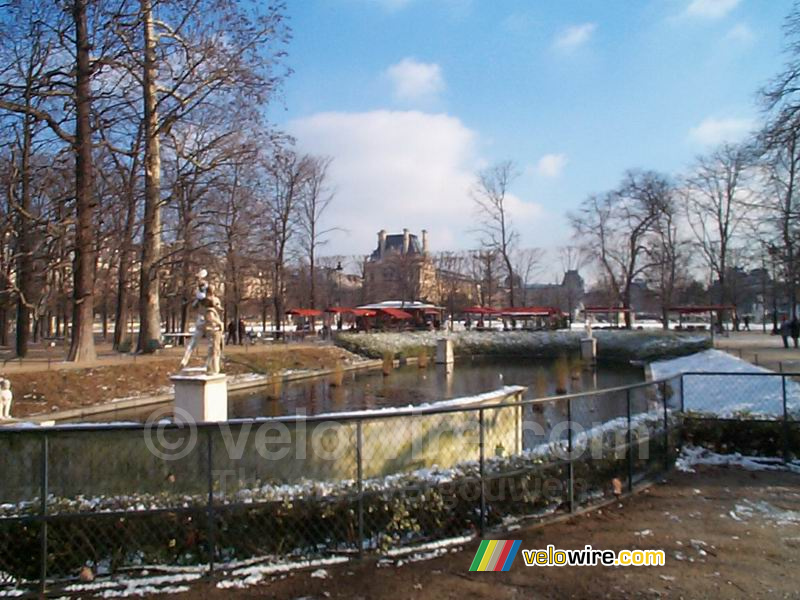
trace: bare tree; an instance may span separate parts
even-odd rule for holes
[[[779,130],[769,128],[762,132],[759,164],[763,185],[753,207],[754,218],[750,219],[755,239],[761,242],[761,247],[767,249],[773,260],[779,261],[785,283],[791,318],[797,317],[798,259],[798,236],[800,232],[800,151],[800,130],[787,129]]]
[[[685,194],[688,222],[695,238],[696,246],[708,267],[711,277],[716,277],[720,288],[720,302],[724,304],[731,301],[726,275],[730,266],[730,255],[737,241],[737,237],[748,216],[752,202],[750,184],[752,180],[752,158],[749,150],[742,146],[724,145],[707,156],[700,157],[685,181]]]
[[[150,352],[160,346],[160,327],[159,276],[162,265],[162,209],[166,200],[162,197],[161,142],[175,124],[186,119],[200,107],[211,105],[230,109],[236,106],[234,98],[247,99],[249,103],[266,104],[286,74],[279,71],[289,30],[284,25],[282,6],[263,3],[254,6],[233,0],[199,0],[189,3],[172,0],[139,0],[139,9],[133,14],[119,13],[114,30],[127,51],[117,64],[140,85],[144,109],[144,207],[139,295],[140,328],[137,346],[139,351]]]
[[[490,306],[498,300],[497,296],[500,289],[500,279],[498,273],[501,271],[499,253],[491,250],[474,251],[470,255],[470,269],[473,279],[476,283],[476,295],[481,306]]]
[[[566,245],[558,248],[559,261],[564,272],[581,269],[584,265],[586,261],[586,254],[583,248],[578,245]]]
[[[665,330],[669,328],[669,308],[675,303],[677,288],[688,280],[689,265],[688,240],[684,239],[679,224],[679,217],[675,189],[672,182],[665,181],[665,185],[660,191],[663,195],[658,214],[654,222],[646,252],[650,265],[645,274],[650,288],[654,290],[660,302],[662,326]]]
[[[544,251],[539,248],[527,248],[515,250],[513,254],[514,271],[519,281],[520,287],[521,305],[526,306],[528,301],[527,294],[528,287],[533,281],[533,277],[540,273],[542,260],[544,256]]]
[[[508,195],[510,186],[518,174],[513,161],[503,161],[478,173],[478,180],[472,191],[472,196],[478,210],[481,224],[478,229],[483,247],[498,254],[504,266],[509,293],[509,304],[515,306],[515,290],[512,254],[518,239],[518,234],[513,225],[508,204]]]
[[[21,29],[24,43],[31,44],[31,61],[22,61],[29,66],[22,78],[5,64],[0,75],[0,110],[23,117],[23,188],[18,208],[26,214],[20,225],[25,234],[30,234],[30,138],[35,122],[45,123],[58,142],[67,144],[74,156],[74,196],[75,218],[72,275],[72,333],[68,359],[77,362],[94,359],[95,353],[93,334],[95,239],[91,116],[92,112],[91,78],[99,72],[98,66],[106,56],[106,50],[101,38],[93,39],[88,24],[88,1],[73,0],[64,12],[33,2],[16,2],[7,7],[13,11],[5,20],[0,42],[3,57],[19,48],[12,33],[17,22],[31,25]],[[27,287],[25,283],[20,298],[25,306],[17,312],[20,319],[18,349],[24,353],[27,343],[31,303],[26,297]],[[23,271],[30,270],[30,238],[20,245],[20,265]],[[74,133],[69,133],[65,128],[71,119],[74,123]],[[50,64],[47,59],[57,54],[60,62]],[[89,55],[94,43],[94,57]]]
[[[334,231],[334,227],[323,228],[322,220],[334,197],[334,193],[329,189],[327,172],[332,159],[328,157],[307,157],[307,173],[304,190],[299,206],[299,223],[300,244],[308,262],[309,294],[309,306],[315,309],[317,303],[316,274],[317,253],[319,248],[327,243],[327,236]]]
[[[301,201],[308,175],[308,158],[301,156],[290,150],[284,150],[276,153],[268,168],[268,191],[269,197],[265,199],[265,209],[272,267],[272,287],[275,329],[280,332],[285,309],[287,274],[287,262],[289,258],[290,243],[297,230],[298,206]]]
[[[663,176],[653,172],[629,171],[618,188],[600,196],[592,195],[583,202],[579,212],[568,215],[576,236],[582,242],[585,252],[597,262],[617,301],[624,307],[631,308],[631,291],[634,280],[651,267],[646,253],[649,236],[667,198],[669,184]],[[630,328],[632,323],[630,312],[625,312],[626,327]]]

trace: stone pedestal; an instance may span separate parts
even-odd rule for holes
[[[174,384],[175,392],[175,420],[179,423],[185,422],[189,417],[195,422],[210,422],[227,421],[228,417],[227,412],[227,379],[225,374],[207,375],[204,369],[185,369],[179,373],[170,377]]]
[[[583,361],[593,364],[596,364],[597,350],[597,339],[592,337],[590,337],[581,339],[581,357]]]
[[[452,341],[448,339],[439,339],[437,342],[436,355],[435,362],[438,364],[452,364],[454,361],[454,357]]]

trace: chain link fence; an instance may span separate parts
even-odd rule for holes
[[[208,577],[245,579],[285,565],[302,565],[314,560],[345,560],[368,553],[380,554],[437,541],[511,529],[523,522],[566,514],[602,504],[655,479],[671,467],[681,444],[682,411],[695,420],[709,417],[695,410],[694,399],[728,380],[715,374],[689,374],[666,380],[552,398],[524,399],[525,387],[508,387],[492,394],[415,409],[232,421],[225,423],[180,426],[156,420],[142,425],[98,425],[0,429],[0,450],[6,466],[0,488],[0,595],[51,593],[57,595],[117,591],[131,578],[147,573],[153,586]],[[758,379],[765,384],[764,410],[800,399],[794,385],[780,387],[780,404],[774,404],[772,380]],[[798,430],[785,409],[783,423]]]
[[[793,373],[750,372],[744,373],[701,373],[687,372],[680,376],[684,434],[686,441],[720,453],[738,452],[748,456],[782,457],[784,462],[789,462],[800,454],[800,375]]]

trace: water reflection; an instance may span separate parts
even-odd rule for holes
[[[384,376],[381,370],[344,373],[341,377],[342,385],[331,385],[331,377],[324,377],[284,383],[278,389],[273,385],[242,393],[231,394],[229,401],[229,418],[240,418],[304,413],[309,415],[323,413],[431,403],[439,400],[472,395],[494,390],[505,385],[523,385],[529,387],[528,398],[556,395],[556,387],[565,386],[569,393],[624,385],[641,381],[645,378],[641,368],[623,365],[601,364],[595,372],[581,368],[578,361],[571,361],[568,375],[558,382],[556,360],[490,359],[468,359],[449,366],[433,365],[425,368],[409,365],[394,369],[390,375]]]

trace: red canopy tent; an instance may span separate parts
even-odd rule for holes
[[[734,305],[685,305],[681,306],[668,307],[668,311],[679,313],[679,328],[683,329],[683,316],[687,314],[701,314],[708,313],[710,322],[709,326],[713,340],[714,332],[714,313],[719,314],[724,311],[730,311],[735,314],[736,308]],[[720,327],[722,326],[720,322]]]
[[[735,311],[736,307],[733,305],[688,305],[686,306],[680,306],[670,307],[668,310],[672,312],[677,312],[680,314],[690,314],[707,313],[728,310]]]
[[[330,307],[325,309],[325,313],[340,314],[348,314],[356,316],[365,317],[375,316],[378,313],[374,310],[364,309],[344,307]]]
[[[588,306],[584,308],[583,312],[587,314],[606,314],[610,313],[619,312],[623,313],[632,311],[629,307],[601,306]]]
[[[392,308],[382,308],[378,309],[378,313],[384,314],[394,319],[401,320],[408,320],[413,318],[411,314],[403,310]]]
[[[286,311],[286,315],[292,316],[307,317],[318,317],[322,316],[322,311],[314,309],[295,308],[297,309],[290,309]]]
[[[561,312],[559,309],[553,307],[543,306],[532,306],[530,307],[510,307],[504,308],[498,312],[504,316],[519,317],[523,317],[527,316],[534,317],[541,317],[557,315]]]
[[[484,315],[497,314],[500,312],[492,307],[475,306],[474,306],[463,309],[461,312],[465,314],[471,314]]]

